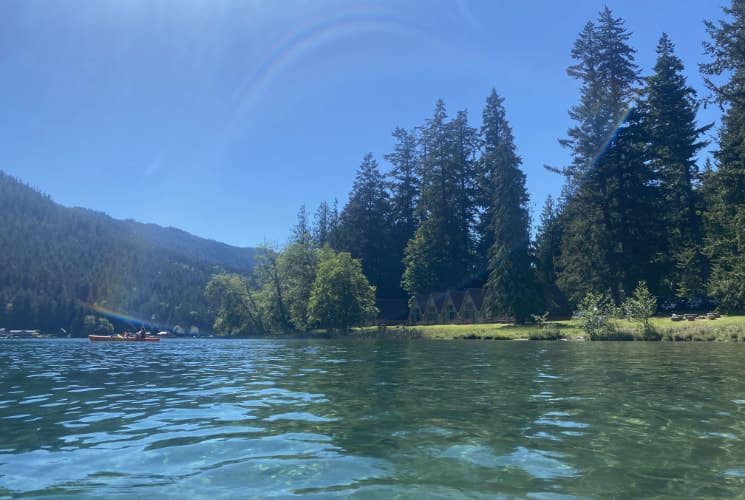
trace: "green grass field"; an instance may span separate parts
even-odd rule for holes
[[[535,325],[518,326],[509,324],[421,325],[409,327],[388,327],[384,333],[407,335],[438,340],[467,339],[520,340],[554,340],[562,338],[573,340],[581,340],[586,336],[575,320],[549,322],[542,328]],[[654,340],[683,341],[687,340],[704,341],[719,341],[730,340],[745,341],[745,316],[724,316],[716,320],[698,319],[694,321],[673,322],[667,317],[652,318],[651,324],[656,334]],[[616,320],[619,339],[642,338],[639,324],[623,320]],[[378,330],[374,327],[354,329],[357,334],[372,334]]]

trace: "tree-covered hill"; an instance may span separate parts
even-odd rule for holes
[[[62,328],[77,334],[82,332],[83,318],[98,311],[111,311],[110,318],[127,317],[165,328],[173,325],[211,327],[213,320],[206,305],[203,292],[211,274],[220,269],[247,275],[253,267],[254,249],[236,247],[197,237],[177,229],[114,219],[105,214],[86,209],[64,207],[18,180],[0,171],[0,328],[37,328],[48,331],[56,331]]]

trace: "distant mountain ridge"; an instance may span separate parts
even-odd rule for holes
[[[155,247],[187,259],[214,263],[237,272],[249,272],[253,267],[256,249],[251,247],[237,247],[210,239],[200,237],[174,227],[166,227],[153,223],[145,223],[129,219],[116,219],[102,212],[80,207],[74,207],[69,209],[89,214],[93,217],[101,217],[109,220],[114,225],[120,226],[123,235],[127,235],[133,238],[144,241]]]
[[[256,249],[236,247],[196,236],[175,228],[112,218],[107,214],[80,207],[71,208],[55,203],[52,199],[0,170],[0,327],[16,328],[69,329],[77,333],[81,329],[84,316],[102,310],[113,311],[114,320],[147,322],[167,328],[176,324],[209,328],[213,318],[204,299],[204,287],[212,274],[222,269],[243,274],[252,271]]]
[[[151,223],[143,223],[131,220],[123,221],[136,235],[145,239],[155,246],[175,253],[186,258],[216,263],[225,267],[241,272],[249,272],[253,267],[256,249],[249,247],[237,247],[210,239],[199,237],[178,228],[161,226]]]

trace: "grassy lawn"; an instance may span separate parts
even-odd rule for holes
[[[420,332],[424,338],[445,340],[449,339],[470,338],[505,340],[548,339],[554,339],[562,337],[574,337],[582,335],[582,331],[571,320],[561,322],[551,322],[542,329],[534,325],[490,324],[460,325],[424,325],[412,327],[412,329]]]
[[[407,327],[389,327],[385,333],[398,334],[413,333],[426,339],[445,340],[474,338],[502,340],[533,340],[565,338],[571,340],[583,339],[585,335],[575,320],[549,322],[542,328],[532,325],[515,326],[510,324],[422,325]],[[685,340],[734,340],[745,341],[745,316],[724,316],[715,320],[698,319],[694,321],[673,322],[667,317],[652,318],[651,323],[660,340],[680,341]],[[618,333],[626,337],[640,337],[640,325],[624,320],[617,320]],[[377,331],[376,327],[354,329],[354,333],[369,334]]]

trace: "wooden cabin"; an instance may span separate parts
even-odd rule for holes
[[[454,290],[429,294],[419,294],[412,296],[409,302],[409,324],[468,324],[494,322],[511,322],[513,318],[505,317],[494,318],[484,306],[484,291],[476,287],[462,290]]]

